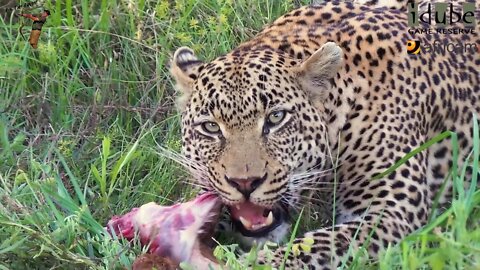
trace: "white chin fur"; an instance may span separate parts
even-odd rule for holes
[[[255,243],[259,246],[262,247],[267,241],[279,244],[285,240],[288,235],[290,227],[290,224],[286,223],[287,222],[283,222],[267,235],[263,237],[248,237],[243,235],[239,232],[235,230],[235,236],[238,240],[239,243],[244,249],[249,250]]]

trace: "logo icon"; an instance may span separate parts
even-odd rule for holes
[[[38,42],[41,32],[43,25],[46,21],[48,16],[50,15],[50,11],[48,10],[44,10],[41,14],[37,15],[27,14],[17,14],[17,16],[22,17],[24,17],[33,21],[32,28],[29,39],[30,46],[31,45],[35,50],[38,46]],[[23,23],[19,30],[23,38],[22,27],[23,29]]]
[[[407,53],[410,54],[419,54],[421,50],[420,45],[420,41],[418,40],[408,40],[406,44],[407,49]]]

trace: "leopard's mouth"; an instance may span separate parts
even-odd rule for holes
[[[267,208],[254,204],[251,202],[247,201],[242,203],[231,206],[229,208],[233,224],[242,235],[249,237],[263,237],[283,223],[286,218],[286,212],[282,207]]]

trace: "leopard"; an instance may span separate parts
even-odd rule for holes
[[[467,34],[421,34],[409,31],[407,1],[329,1],[296,9],[275,20],[254,36],[229,52],[210,61],[201,60],[190,47],[178,47],[171,60],[170,71],[178,93],[177,108],[181,118],[182,155],[196,183],[204,189],[217,193],[227,207],[236,230],[247,238],[280,241],[292,226],[291,213],[307,205],[317,204],[305,194],[322,193],[326,202],[334,202],[335,222],[330,226],[320,227],[295,237],[292,245],[306,243],[310,247],[290,252],[287,245],[279,245],[269,263],[265,254],[260,253],[258,263],[278,267],[284,262],[286,269],[334,269],[351,260],[351,250],[364,249],[371,258],[377,258],[382,251],[424,226],[431,215],[434,202],[446,205],[453,199],[452,181],[445,181],[454,162],[452,140],[448,137],[400,162],[406,156],[443,132],[456,133],[459,148],[456,163],[459,169],[473,149],[473,121],[480,111],[480,56],[475,49],[461,52],[433,51],[407,52],[408,43],[430,44],[436,40],[480,45],[480,23],[472,27],[457,23],[455,27],[474,30]],[[480,8],[477,0],[475,15],[478,21]],[[384,173],[395,164],[400,164],[392,172]],[[421,22],[419,27],[436,27]]]

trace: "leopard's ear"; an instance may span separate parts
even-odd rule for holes
[[[343,51],[335,42],[327,42],[319,49],[313,53],[310,57],[303,61],[297,69],[299,82],[305,92],[315,101],[320,101],[325,99],[330,85],[330,81],[337,73],[343,64]]]
[[[194,83],[198,77],[199,69],[203,62],[198,59],[195,55],[192,49],[185,47],[181,47],[176,50],[171,61],[170,71],[172,75],[176,82],[176,88],[179,93],[177,101],[177,106],[180,111],[184,111],[186,104],[190,98],[193,91],[193,87]]]

